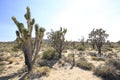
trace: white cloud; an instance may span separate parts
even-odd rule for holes
[[[109,39],[113,41],[119,40],[119,38],[115,36],[118,36],[118,32],[120,35],[119,29],[118,31],[118,26],[120,26],[120,24],[115,24],[119,22],[117,21],[120,21],[120,15],[116,15],[115,12],[116,12],[113,7],[109,5],[108,2],[110,0],[65,0],[66,2],[66,6],[61,11],[57,12],[56,16],[55,14],[51,21],[52,27],[53,25],[52,29],[59,29],[60,26],[64,27],[68,29],[68,31],[66,35],[66,38],[69,40],[77,40],[82,36],[84,36],[86,38],[88,37],[88,33],[94,28],[101,28],[105,29],[110,36]]]

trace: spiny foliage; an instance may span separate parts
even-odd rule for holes
[[[96,46],[98,50],[98,55],[99,53],[101,57],[101,48],[103,44],[105,41],[105,40],[108,36],[109,35],[105,33],[107,32],[101,28],[99,29],[94,29],[90,32],[89,36],[89,40],[95,45],[96,45]]]
[[[24,16],[27,21],[27,28],[25,28],[24,24],[20,22],[15,18],[17,17],[12,17],[12,19],[18,28],[18,31],[16,31],[17,39],[18,44],[21,44],[22,49],[24,54],[25,60],[25,64],[27,65],[28,69],[28,71],[31,71],[32,70],[32,66],[35,62],[37,55],[40,50],[41,45],[45,30],[44,28],[38,26],[40,25],[36,24],[35,25],[35,20],[33,17],[31,20],[31,16],[30,9],[29,7],[25,8],[27,9],[27,11],[25,15]],[[33,41],[32,37],[32,34],[33,26],[35,26],[35,38]]]
[[[61,55],[61,54],[64,48],[65,42],[65,35],[67,31],[67,29],[62,29],[62,27],[60,27],[60,30],[56,31],[50,30],[52,31],[47,33],[48,37],[48,38],[51,42],[53,45],[52,45],[59,54],[59,58],[63,57]]]

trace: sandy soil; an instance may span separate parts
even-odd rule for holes
[[[102,80],[101,78],[97,77],[95,75],[94,76],[92,71],[90,71],[84,70],[77,67],[73,67],[73,69],[70,69],[71,65],[63,66],[65,67],[60,67],[58,63],[56,63],[51,70],[50,74],[48,75],[50,76],[45,76],[40,79],[41,80],[41,79],[44,80]],[[6,65],[6,69],[5,69],[3,74],[1,75],[0,76],[6,76],[13,73],[17,72],[17,70],[20,70],[23,66],[24,63],[23,56],[22,54],[22,58],[18,57],[15,57],[13,63],[8,65]],[[103,62],[92,61],[88,61],[94,64],[96,66],[100,65],[102,63],[103,65]],[[17,80],[20,78],[17,76],[12,79],[10,80]],[[67,51],[69,52],[65,53],[66,57],[71,51]],[[87,55],[88,60],[90,60],[88,56]]]
[[[73,67],[73,69],[70,69],[70,66],[65,66],[67,67],[63,67],[56,69],[52,69],[48,77],[42,77],[42,80],[101,80],[101,78],[97,77],[95,75],[94,76],[92,71],[88,71],[80,69],[76,67]]]

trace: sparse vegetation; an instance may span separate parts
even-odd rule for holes
[[[120,66],[120,61],[118,60],[114,60],[112,59],[111,61],[111,59],[107,61],[105,65],[101,65],[97,67],[94,71],[94,74],[103,78],[103,80],[119,80],[120,78],[120,72],[119,74]]]
[[[49,66],[48,61],[49,60],[41,59],[37,61],[37,63],[40,67],[43,66]]]
[[[85,47],[83,46],[78,46],[77,50],[82,51],[86,50],[85,49]]]
[[[101,61],[105,61],[105,58],[100,57],[96,57],[92,56],[92,60]]]
[[[120,59],[109,59],[106,63],[107,65],[115,67],[115,69],[116,69],[120,70]]]
[[[44,76],[45,78],[48,78],[48,80],[59,80],[58,78],[62,76],[63,78],[66,74],[70,76],[72,75],[75,76],[75,74],[78,74],[78,78],[72,80],[88,80],[88,79],[82,79],[81,74],[82,74],[83,77],[85,75],[85,78],[86,76],[92,80],[95,78],[94,80],[96,80],[96,77],[99,78],[99,80],[120,80],[120,40],[118,42],[110,42],[109,40],[106,41],[107,37],[110,36],[106,33],[106,31],[101,28],[100,29],[95,29],[95,28],[88,34],[89,35],[89,38],[86,40],[84,36],[82,36],[81,40],[78,40],[78,41],[66,41],[65,36],[67,32],[67,29],[60,27],[60,29],[55,31],[52,28],[51,31],[47,33],[48,39],[43,39],[44,38],[45,29],[41,27],[39,27],[39,25],[35,23],[35,19],[31,17],[30,8],[28,7],[26,9],[27,11],[26,14],[24,16],[27,22],[26,24],[23,24],[24,22],[22,23],[17,20],[16,17],[13,16],[12,19],[18,29],[16,32],[17,37],[15,41],[12,41],[12,42],[0,42],[0,80],[36,80],[37,77],[37,79],[44,80]],[[60,75],[56,77],[55,79],[49,79],[49,74],[52,74],[53,75],[52,77],[55,76],[58,74]],[[93,78],[91,79],[91,76],[93,76]],[[35,32],[35,35],[32,32]],[[50,73],[50,71],[54,71]],[[64,79],[60,79],[60,80],[64,80]],[[65,80],[69,80],[69,79],[65,79]],[[91,48],[91,45],[92,45],[92,48]],[[21,79],[18,79],[18,78],[21,78]],[[35,31],[33,31],[34,29]],[[69,35],[71,37],[71,35]],[[47,77],[45,77],[46,75]],[[47,79],[45,79],[45,80],[47,80]],[[73,39],[70,39],[73,40]],[[67,77],[68,78],[68,76]]]
[[[14,46],[12,49],[12,51],[16,52],[20,51],[19,50],[18,46]]]
[[[94,65],[91,63],[87,62],[85,58],[80,58],[77,62],[76,66],[85,70],[90,70],[94,69]]]
[[[33,68],[32,72],[25,77],[24,80],[32,80],[38,78],[40,78],[42,76],[48,76],[50,72],[50,68],[45,66],[45,67],[38,68],[40,67]]]
[[[73,59],[72,54],[73,56],[73,53],[69,53],[71,54],[68,54],[67,58],[66,56],[64,57],[63,58],[64,61],[68,63],[72,64]]]
[[[113,68],[115,67],[109,66],[105,65],[107,66],[101,66],[97,67],[94,71],[94,74],[103,78],[103,80],[119,80],[120,79],[120,75],[115,72],[117,71]]]
[[[44,59],[51,60],[56,57],[57,57],[57,55],[54,49],[51,48],[43,52],[43,54],[42,58]]]

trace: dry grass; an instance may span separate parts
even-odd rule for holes
[[[97,61],[105,61],[107,59],[100,57],[96,57],[92,56],[91,59]]]
[[[120,80],[120,60],[115,60],[111,59],[107,61],[105,65],[101,65],[94,70],[94,74],[103,78],[103,80]]]
[[[94,67],[95,66],[91,63],[84,61],[80,61],[75,65],[78,67],[85,70],[92,70]]]
[[[42,77],[43,76],[48,76],[50,72],[50,68],[45,66],[43,67],[34,67],[31,73],[27,74],[24,79],[25,80],[31,80]]]

